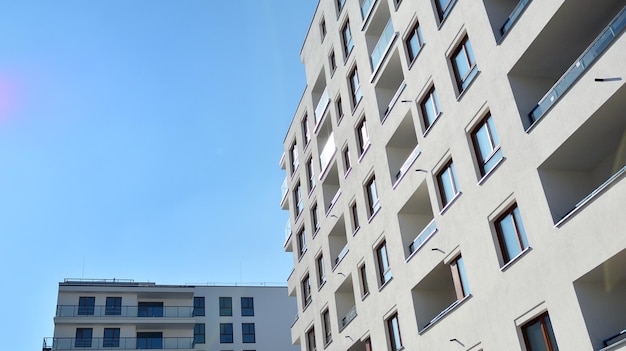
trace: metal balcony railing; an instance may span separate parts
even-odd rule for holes
[[[160,338],[146,337],[97,338],[67,338],[55,337],[53,338],[45,338],[43,349],[48,350],[125,350],[148,349],[168,349],[191,350],[194,346],[194,337],[164,337]]]
[[[542,98],[529,114],[531,126],[543,116],[569,89],[578,79],[604,52],[622,32],[626,26],[626,6],[620,12],[601,33],[574,63]]]
[[[436,233],[438,229],[434,218],[417,236],[414,240],[409,246],[409,250],[410,254],[411,254],[418,250],[432,235]]]
[[[342,319],[341,322],[341,330],[342,330],[353,320],[357,317],[357,314],[356,305],[352,307]]]
[[[500,29],[500,34],[503,36],[513,25],[518,19],[531,1],[532,0],[520,0]]]
[[[417,158],[420,154],[421,152],[418,145],[417,144],[411,153],[407,158],[396,175],[396,180],[399,180],[406,173]]]
[[[193,306],[168,306],[158,307],[150,306],[146,307],[138,306],[106,306],[102,305],[90,306],[68,305],[57,305],[56,317],[83,317],[92,318],[96,317],[117,318],[152,318],[156,317],[171,318],[188,318],[193,316]]]

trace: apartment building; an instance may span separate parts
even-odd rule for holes
[[[229,351],[298,350],[290,341],[289,330],[296,308],[294,299],[287,296],[287,288],[283,286],[222,286],[166,285],[128,280],[101,280],[67,279],[59,284],[58,305],[56,310],[54,337],[44,339],[43,350],[122,350],[151,349]]]
[[[288,279],[288,294],[297,297],[298,317],[291,329],[291,340],[304,351],[491,350],[626,350],[626,180],[626,71],[626,0],[475,0],[320,0],[301,50],[307,84],[284,141],[284,153],[279,165],[286,171],[281,208],[289,212],[284,249],[293,253],[294,269]]]

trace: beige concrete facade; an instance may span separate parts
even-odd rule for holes
[[[308,83],[283,143],[285,152],[279,163],[286,172],[281,205],[289,214],[284,250],[294,253],[294,269],[288,279],[289,294],[298,298],[298,316],[291,328],[292,342],[305,350],[353,351],[390,350],[626,350],[625,336],[615,336],[626,329],[626,185],[626,72],[625,1],[435,0],[320,0],[301,51]]]
[[[60,283],[55,323],[54,337],[44,339],[44,350],[119,350],[156,349],[220,351],[224,350],[241,351],[268,350],[291,351],[299,349],[290,343],[289,330],[295,311],[295,301],[287,295],[287,288],[278,286],[226,286],[164,285],[126,280],[67,280]]]

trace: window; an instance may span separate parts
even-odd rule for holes
[[[242,342],[245,343],[255,343],[255,324],[253,323],[242,323]]]
[[[219,297],[219,315],[222,316],[232,316],[232,298],[230,297]]]
[[[309,158],[306,164],[307,177],[308,181],[308,186],[309,194],[314,188],[316,183],[315,182],[315,178],[313,166],[312,158]]]
[[[311,328],[306,334],[307,351],[314,351],[316,350],[315,335],[314,328]]]
[[[353,229],[353,235],[360,229],[360,225],[358,215],[357,205],[355,201],[351,206],[350,208],[350,212],[352,221]]]
[[[390,345],[390,350],[395,351],[402,349],[402,343],[398,318],[397,312],[390,317],[386,321]]]
[[[122,303],[122,297],[106,297],[105,314],[106,315],[121,315]]]
[[[498,135],[497,135],[493,119],[489,113],[474,130],[471,135],[476,155],[479,165],[480,171],[483,176],[490,172],[503,158]]]
[[[320,22],[320,30],[321,40],[323,41],[325,37],[327,32],[325,19],[323,17]]]
[[[194,303],[193,316],[205,316],[205,297],[194,297]]]
[[[301,123],[302,123],[302,130],[305,140],[305,145],[308,145],[311,139],[311,135],[310,132],[308,115],[305,115],[305,116]]]
[[[367,280],[366,268],[365,264],[364,264],[359,267],[359,274],[361,282],[361,292],[363,298],[369,294],[369,288]]]
[[[435,4],[437,8],[437,11],[439,16],[440,22],[444,20],[449,14],[456,0],[435,0]]]
[[[254,316],[254,298],[252,297],[241,297],[241,315],[244,316]]]
[[[163,317],[163,302],[138,302],[138,317]]]
[[[341,96],[338,96],[336,102],[335,102],[337,114],[337,123],[339,124],[340,120],[341,121],[344,116],[344,115]]]
[[[298,252],[298,258],[300,258],[305,254],[307,250],[306,243],[306,234],[304,228],[303,228],[298,232],[297,236]]]
[[[162,332],[137,332],[137,336],[136,347],[138,349],[163,349],[163,341]]]
[[[317,257],[316,261],[316,265],[318,276],[318,288],[321,288],[322,286],[326,281],[325,269],[323,255],[321,254]]]
[[[233,343],[233,324],[231,323],[220,323],[220,343]]]
[[[457,298],[457,301],[462,299],[470,295],[469,285],[467,281],[467,276],[464,264],[463,257],[459,256],[450,263],[450,267],[452,272],[452,276]]]
[[[420,104],[425,131],[424,135],[434,123],[439,116],[441,112],[440,111],[439,104],[436,92],[434,85],[421,101]]]
[[[348,57],[352,50],[354,46],[353,40],[351,34],[350,28],[349,21],[346,21],[346,22],[342,29],[341,30],[343,47],[344,51],[344,57]]]
[[[549,316],[547,312],[525,324],[521,327],[525,345],[527,350],[528,351],[558,351],[558,347],[556,341]]]
[[[351,72],[349,76],[349,83],[350,91],[352,99],[351,104],[352,102],[352,108],[354,109],[360,101],[362,97],[362,93],[359,80],[357,67],[355,67]]]
[[[76,331],[75,345],[73,345],[77,348],[91,348],[92,346],[92,340],[93,328],[77,328]]]
[[[326,345],[332,341],[332,332],[331,327],[329,310],[327,309],[322,312],[322,324],[324,335],[324,344]]]
[[[336,0],[337,5],[339,13],[342,10],[346,0]]]
[[[95,307],[95,297],[79,297],[78,314],[79,315],[94,315]]]
[[[103,341],[103,347],[119,347],[120,345],[120,328],[104,328]]]
[[[405,40],[405,43],[409,60],[409,63],[412,63],[416,58],[423,45],[423,39],[419,23],[416,23],[412,29],[409,35]]]
[[[305,308],[310,304],[312,300],[311,293],[311,287],[309,274],[306,274],[304,278],[301,282],[302,292],[303,304],[303,308]]]
[[[452,56],[452,62],[459,92],[459,93],[465,90],[476,75],[477,71],[477,67],[469,39],[466,35],[461,44],[457,47]]]
[[[437,179],[439,190],[442,206],[444,209],[459,193],[455,171],[453,162],[450,160],[437,175]]]
[[[376,182],[375,178],[373,175],[366,184],[366,190],[368,205],[369,213],[370,217],[374,215],[380,208],[380,203],[377,191]]]
[[[346,146],[343,150],[342,155],[343,153],[343,158],[345,170],[344,176],[347,176],[348,173],[351,169],[351,163],[350,154],[348,146]]]
[[[381,286],[388,282],[392,278],[392,274],[389,263],[388,258],[386,246],[386,242],[384,241],[376,248],[376,252],[378,267],[380,283]]]
[[[519,209],[516,204],[510,208],[495,221],[495,226],[502,256],[503,264],[505,264],[509,262],[517,256],[524,250],[529,247],[524,227],[523,226]]]
[[[203,323],[199,323],[194,325],[194,344],[204,344],[205,342],[205,324]]]
[[[318,233],[316,232],[320,229],[320,225],[318,211],[318,206],[315,202],[311,209],[311,214],[312,226],[314,230],[314,233]]]
[[[294,141],[290,149],[291,165],[291,171],[292,175],[294,174],[299,164],[298,155],[297,145]]]
[[[357,140],[359,145],[360,151],[360,155],[363,155],[370,145],[369,133],[368,132],[367,125],[365,117],[359,124],[357,128]]]
[[[302,212],[303,206],[303,199],[301,185],[299,181],[298,182],[295,188],[293,193],[295,217],[297,218],[300,214]]]
[[[331,75],[335,71],[337,67],[336,60],[336,56],[334,50],[331,50],[331,52],[329,56],[329,60]]]

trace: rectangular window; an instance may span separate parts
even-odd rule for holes
[[[120,345],[120,328],[104,328],[103,341],[103,347],[119,347]]]
[[[79,315],[94,315],[95,309],[95,297],[79,297],[78,314]]]
[[[346,146],[343,150],[342,152],[344,164],[345,171],[344,173],[345,177],[351,169],[351,162],[349,150],[348,146]]]
[[[315,336],[314,328],[311,328],[306,334],[307,351],[316,351],[316,347]]]
[[[163,317],[163,302],[138,302],[138,317]]]
[[[233,324],[231,323],[220,323],[220,343],[233,343]]]
[[[311,137],[309,123],[308,115],[305,115],[305,116],[301,123],[302,123],[302,130],[305,140],[305,145],[308,145],[309,141],[310,143]]]
[[[341,10],[342,10],[346,0],[336,0],[338,11],[341,12]]]
[[[336,56],[334,50],[331,50],[329,57],[329,61],[331,74],[335,71],[337,67],[336,60]]]
[[[327,31],[326,27],[326,23],[324,18],[322,18],[320,22],[320,34],[322,41],[323,43],[323,41],[326,36]]]
[[[230,297],[219,297],[219,315],[222,316],[232,316],[232,298]]]
[[[432,126],[441,113],[440,110],[438,99],[434,85],[420,102],[420,107],[425,130],[426,132]]]
[[[77,328],[76,330],[75,345],[73,345],[77,348],[91,348],[92,346],[92,340],[93,328]]]
[[[122,297],[106,297],[105,314],[106,315],[121,315],[122,303]]]
[[[194,303],[193,316],[205,316],[205,297],[194,297]]]
[[[459,92],[459,93],[465,90],[476,75],[478,70],[470,42],[466,35],[461,44],[457,47],[452,56],[452,62]]]
[[[489,113],[473,131],[471,135],[475,151],[481,174],[483,176],[491,171],[503,158],[502,152],[500,147],[500,143],[491,114]]]
[[[360,229],[360,225],[358,215],[357,205],[355,201],[351,206],[350,209],[351,218],[353,227],[353,235]]]
[[[204,344],[205,342],[205,324],[203,323],[199,323],[194,325],[194,344]]]
[[[299,181],[298,181],[295,188],[293,192],[294,204],[295,217],[297,218],[299,216],[303,209],[303,199],[301,185]]]
[[[315,181],[315,177],[312,158],[307,159],[306,167],[308,183],[308,187],[309,193],[314,189],[316,183]]]
[[[245,343],[255,343],[255,324],[253,323],[242,323],[242,342]]]
[[[359,273],[361,284],[361,292],[363,298],[369,294],[369,288],[367,280],[366,268],[365,264],[364,264],[359,267]]]
[[[330,319],[330,314],[328,309],[327,309],[322,312],[322,324],[324,335],[324,344],[326,345],[332,341],[332,333]]]
[[[439,16],[440,22],[444,20],[449,14],[456,0],[435,0],[436,8],[437,6],[437,11]]]
[[[138,349],[163,349],[163,341],[162,332],[137,332],[137,336],[136,347]]]
[[[503,265],[509,262],[517,256],[524,250],[528,248],[528,242],[518,206],[516,205],[510,208],[495,221],[495,225],[503,261]]]
[[[405,40],[405,44],[407,51],[409,62],[412,63],[416,58],[423,45],[423,39],[419,23],[416,23],[409,34],[409,35]]]
[[[338,96],[336,102],[335,102],[337,114],[337,125],[343,119],[344,115],[342,101],[341,96]]]
[[[318,276],[318,287],[321,288],[321,287],[326,281],[325,269],[323,255],[321,254],[317,257],[316,261],[316,265]]]
[[[558,351],[558,347],[556,341],[549,316],[547,312],[546,312],[525,324],[521,327],[525,345],[527,351]]]
[[[297,236],[298,252],[298,258],[300,258],[304,255],[307,250],[306,241],[306,234],[304,228],[303,228],[298,232]]]
[[[402,343],[398,318],[397,312],[389,318],[386,321],[390,345],[390,350],[395,351],[402,349]]]
[[[357,67],[355,67],[351,72],[349,76],[349,86],[350,88],[352,108],[354,109],[360,101],[362,97],[362,93],[359,79]]]
[[[290,149],[291,167],[291,174],[293,175],[295,172],[299,164],[297,145],[294,141]]]
[[[252,297],[241,297],[241,315],[244,316],[254,316],[254,298]]]
[[[357,139],[359,146],[360,155],[363,155],[370,145],[370,140],[367,125],[366,120],[364,117],[363,119],[359,124],[357,128]]]
[[[450,160],[437,175],[437,180],[442,206],[444,209],[459,193],[455,171],[453,162]]]
[[[466,270],[465,270],[463,258],[459,256],[449,264],[452,272],[452,276],[457,298],[457,300],[461,300],[470,294],[469,283],[468,285]]]
[[[303,307],[305,308],[310,304],[312,300],[311,293],[311,287],[309,274],[307,274],[301,282],[302,292],[303,303]]]
[[[345,21],[347,22],[345,24],[341,30],[342,37],[342,41],[344,52],[344,57],[348,57],[352,50],[354,46],[354,45],[350,29],[349,21]]]
[[[376,252],[378,267],[380,283],[381,286],[388,282],[392,277],[392,273],[390,268],[386,246],[386,242],[384,241],[376,248]]]
[[[368,208],[370,217],[374,215],[380,208],[380,203],[377,191],[376,180],[373,175],[366,184],[366,191],[368,204]]]
[[[314,230],[314,233],[318,233],[316,232],[320,229],[320,225],[318,211],[318,206],[315,202],[311,209],[311,214],[312,226]]]

